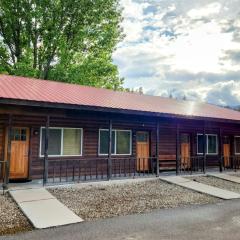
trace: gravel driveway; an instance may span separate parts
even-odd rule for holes
[[[28,231],[32,229],[32,227],[24,215],[20,211],[15,203],[8,194],[2,195],[2,193],[0,193],[0,235],[11,234],[13,234],[19,232]]]
[[[198,182],[212,186],[231,191],[238,193],[240,193],[240,184],[231,182],[229,181],[214,177],[210,176],[196,176],[192,177],[188,177]]]
[[[122,215],[126,215],[136,213],[141,213],[150,211],[154,209],[169,208],[191,204],[201,204],[214,203],[221,200],[206,195],[191,191],[175,185],[169,184],[159,180],[150,180],[142,182],[119,184],[88,186],[84,187],[80,184],[69,187],[61,187],[48,189],[55,197],[81,217],[86,220],[91,220],[100,218],[104,218]]]

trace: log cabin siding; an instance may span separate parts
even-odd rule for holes
[[[68,160],[75,159],[81,159],[84,161],[85,159],[102,158],[107,156],[98,156],[99,134],[99,129],[108,129],[107,121],[100,120],[96,119],[91,119],[87,120],[79,118],[80,119],[71,119],[51,118],[50,123],[50,127],[62,127],[83,128],[83,152],[82,156],[76,157],[49,157],[49,160],[54,159],[59,159],[59,158]],[[136,132],[141,130],[148,131],[150,135],[152,142],[151,148],[150,148],[152,156],[156,153],[155,146],[156,148],[155,139],[155,133],[153,129],[154,125],[150,124],[146,124],[137,126],[133,123],[127,123],[121,120],[119,121],[113,122],[113,129],[132,130],[132,144],[131,155],[121,156],[121,159],[130,157],[136,155]],[[41,177],[43,173],[43,158],[39,156],[40,150],[40,127],[35,129],[34,127],[33,132],[38,132],[38,134],[31,137],[32,144],[32,149],[31,162],[32,160],[31,169],[31,178],[35,179]],[[114,154],[112,157],[114,161],[118,161],[116,160],[120,157]]]
[[[4,144],[5,146],[4,141],[4,131],[5,133],[4,128],[3,126],[0,126],[0,161],[4,160]]]
[[[132,131],[132,157],[136,157],[136,131],[148,131],[150,138],[150,154],[152,157],[156,156],[156,124],[158,120],[160,124],[159,137],[159,155],[176,155],[176,127],[179,123],[179,133],[189,133],[191,140],[191,155],[197,155],[197,133],[202,133],[204,124],[203,120],[197,120],[170,118],[159,118],[129,115],[104,113],[98,113],[82,111],[68,111],[37,108],[5,106],[5,114],[0,115],[0,158],[3,153],[4,137],[4,129],[8,122],[8,114],[13,114],[13,126],[28,127],[31,129],[29,159],[30,163],[29,178],[31,179],[42,178],[43,174],[43,158],[39,157],[40,137],[40,128],[45,126],[46,120],[46,116],[50,113],[50,127],[68,127],[83,128],[83,156],[79,157],[60,157],[67,160],[76,158],[82,160],[95,158],[100,160],[98,153],[99,129],[108,129],[108,122],[110,118],[113,119],[113,129],[123,129]],[[209,121],[205,121],[206,134],[218,134],[221,127],[222,137],[226,136],[230,136],[231,144],[231,153],[234,154],[234,135],[240,135],[240,125],[236,123],[221,123]],[[219,154],[214,156],[207,155],[207,166],[218,166]],[[112,156],[112,158],[118,161],[118,156]],[[121,158],[129,158],[129,156],[121,156]],[[55,159],[50,157],[48,159]]]

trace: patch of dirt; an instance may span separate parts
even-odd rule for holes
[[[86,220],[91,220],[101,218],[105,218],[136,213],[141,213],[150,211],[154,209],[166,208],[170,208],[192,204],[203,204],[219,202],[221,200],[206,195],[191,191],[181,187],[158,180],[150,180],[142,182],[118,184],[90,186],[79,187],[81,184],[69,187],[62,187],[50,188],[48,189],[54,196],[78,215]]]

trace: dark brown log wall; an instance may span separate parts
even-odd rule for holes
[[[0,126],[0,161],[1,161],[5,158],[3,157],[4,155],[4,128]]]
[[[113,129],[123,129],[132,130],[132,156],[136,156],[136,131],[148,131],[150,135],[151,156],[154,157],[156,153],[156,124],[157,120],[160,121],[159,148],[159,155],[176,155],[176,127],[179,123],[179,133],[189,133],[191,137],[191,154],[196,156],[197,150],[197,133],[203,133],[203,121],[197,120],[188,120],[172,118],[161,118],[157,119],[153,117],[147,117],[139,116],[102,113],[66,111],[44,109],[22,108],[6,108],[6,113],[11,113],[14,109],[13,122],[13,126],[29,127],[31,131],[30,152],[29,150],[30,167],[29,178],[42,178],[43,172],[43,159],[39,157],[40,135],[40,127],[45,125],[47,115],[50,114],[50,127],[70,127],[83,128],[83,157],[76,157],[83,160],[88,159],[98,158],[98,136],[100,128],[108,128],[108,121],[110,117],[113,121]],[[240,135],[240,125],[226,122],[227,123],[207,122],[205,123],[206,133],[218,134],[221,127],[222,131],[222,137],[227,136],[231,136],[232,145],[231,150],[233,154],[233,135]],[[3,153],[3,143],[4,139],[3,134],[3,124],[7,124],[7,116],[0,115],[0,158]],[[207,166],[218,166],[219,155],[212,156],[207,156]],[[69,157],[61,158],[62,159],[70,159]],[[113,156],[114,160],[119,157]],[[129,156],[124,157],[129,159]]]

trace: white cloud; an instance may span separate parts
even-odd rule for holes
[[[219,2],[215,2],[208,4],[201,8],[196,9],[192,9],[186,14],[190,17],[194,19],[196,19],[209,16],[215,14],[219,13],[220,10],[222,6],[221,5]]]
[[[238,100],[240,105],[240,62],[238,58],[240,50],[240,17],[236,8],[240,5],[240,0],[231,0],[227,1],[221,0],[217,1],[204,0],[199,3],[195,1],[187,0],[181,3],[176,0],[162,0],[161,2],[156,0],[121,0],[124,10],[123,14],[124,18],[123,25],[126,37],[119,45],[113,56],[115,62],[118,64],[121,76],[125,78],[125,87],[134,88],[143,87],[144,91],[149,94],[168,96],[171,91],[175,96],[180,97],[184,95],[191,99],[204,100],[220,104],[235,104]],[[221,95],[221,89],[227,93]],[[219,91],[217,94],[216,87]]]
[[[235,82],[236,81],[228,81],[224,82],[219,82],[213,85],[210,91],[207,93],[206,100],[211,103],[216,103],[220,105],[230,105],[235,106],[233,105],[238,105],[240,100],[240,93],[239,95],[240,89],[240,84]]]

